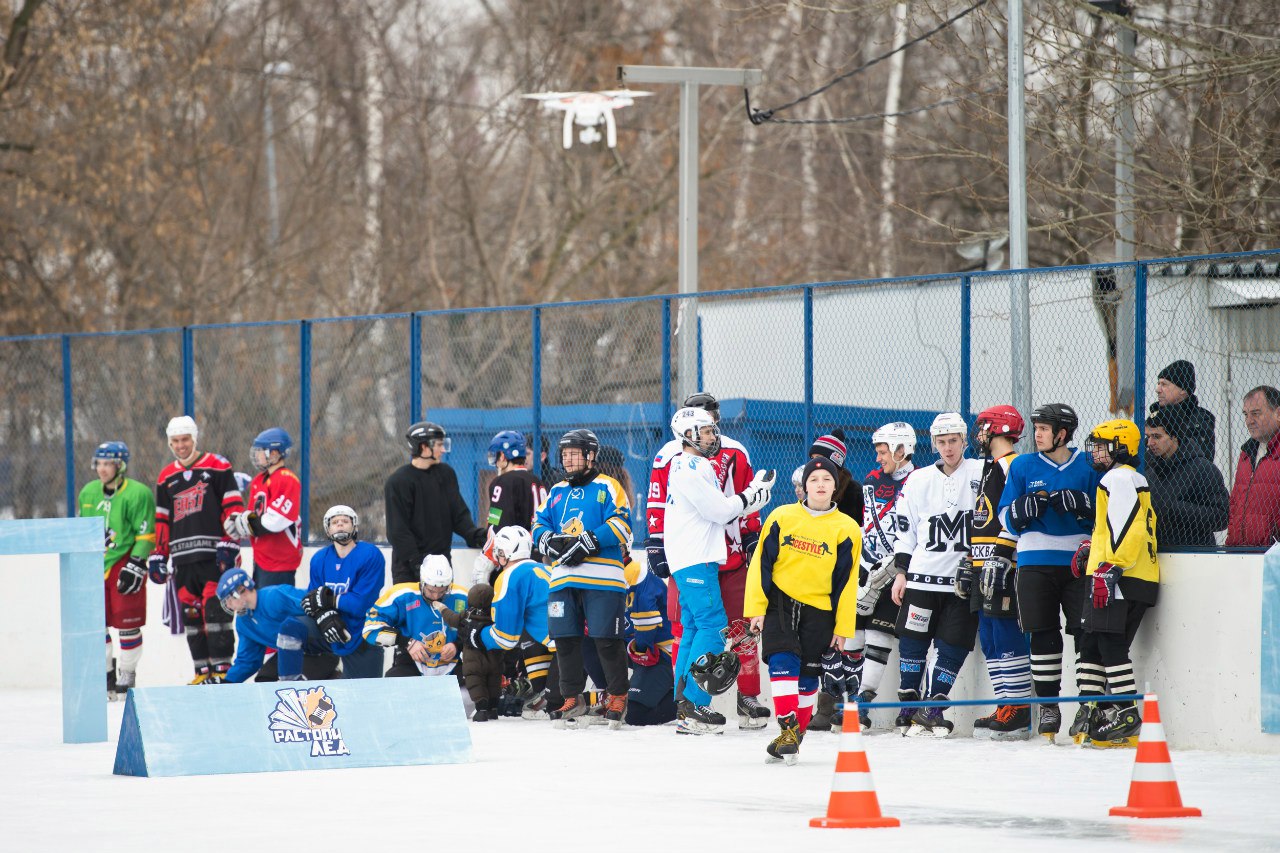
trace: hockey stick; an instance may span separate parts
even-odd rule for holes
[[[863,488],[865,505],[871,507],[872,522],[881,548],[887,555],[893,553],[893,547],[883,529],[880,522],[881,517],[888,512],[892,504],[886,503],[884,509],[881,513],[876,513],[874,496],[875,488],[865,484]]]

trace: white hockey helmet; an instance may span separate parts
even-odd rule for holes
[[[492,546],[492,552],[495,559],[501,557],[511,561],[530,558],[533,544],[531,534],[523,528],[516,526],[507,526],[502,528],[495,534]]]
[[[687,406],[678,410],[672,418],[671,427],[674,436],[681,441],[684,446],[691,447],[703,456],[712,457],[720,450],[720,435],[717,423],[711,413],[702,408]],[[714,444],[709,448],[703,447],[699,441],[702,429],[709,426],[715,431]]]
[[[441,587],[448,588],[453,584],[453,569],[448,559],[444,555],[436,554],[430,554],[425,556],[420,566],[420,581],[422,585],[430,587]]]
[[[358,537],[359,521],[358,515],[355,510],[346,505],[336,505],[329,508],[323,516],[323,530],[327,538],[340,544],[344,544]],[[352,526],[352,532],[342,531],[335,535],[330,532],[330,523],[333,518],[343,516],[350,519]]]
[[[185,435],[190,435],[193,440],[198,440],[198,428],[196,423],[192,417],[183,415],[171,419],[168,423],[166,429],[166,436],[169,438]]]
[[[916,443],[916,433],[913,427],[908,423],[899,421],[886,424],[873,432],[872,439],[873,446],[882,443],[887,445],[891,454],[900,446],[903,448],[905,458],[913,455]]]
[[[936,416],[931,425],[930,430],[931,437],[937,437],[952,434],[960,434],[967,437],[968,428],[962,416],[955,412],[943,412]]]
[[[792,485],[796,487],[801,487],[803,472],[805,466],[802,465],[797,467],[792,473],[791,478]]]

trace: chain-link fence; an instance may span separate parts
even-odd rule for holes
[[[1228,490],[1237,485],[1242,512],[1232,517],[1232,544],[1259,546],[1278,533],[1277,447],[1241,462],[1242,445],[1277,433],[1280,407],[1245,404],[1247,391],[1280,382],[1280,254],[1255,253],[1125,264],[861,282],[839,282],[698,295],[121,333],[38,336],[0,340],[7,405],[0,413],[0,517],[61,516],[89,477],[91,448],[110,438],[130,443],[132,475],[149,482],[170,459],[163,426],[174,414],[191,413],[201,426],[200,447],[222,453],[245,472],[252,437],[270,425],[286,428],[297,444],[289,463],[303,478],[307,537],[316,542],[324,509],[338,502],[357,508],[367,540],[385,540],[382,485],[390,471],[408,461],[402,435],[414,419],[439,421],[454,439],[450,463],[478,520],[487,510],[489,439],[503,428],[525,433],[536,470],[555,468],[555,442],[566,430],[588,425],[602,441],[601,468],[626,483],[637,519],[642,517],[651,458],[668,439],[670,414],[690,392],[705,389],[721,399],[722,431],[747,446],[756,467],[775,467],[785,481],[818,435],[842,429],[849,449],[847,465],[858,478],[875,466],[871,434],[885,422],[906,421],[917,430],[917,464],[933,461],[927,427],[939,411],[958,411],[970,421],[987,406],[1014,403],[1024,412],[1046,402],[1068,402],[1081,416],[1077,444],[1101,420],[1130,416],[1143,431],[1142,462],[1151,483],[1162,545],[1184,547],[1220,545],[1226,537]],[[1019,345],[1019,295],[1028,296],[1029,344]],[[1030,386],[1020,386],[1020,358],[1025,353]],[[1030,429],[1018,449],[1033,450]]]

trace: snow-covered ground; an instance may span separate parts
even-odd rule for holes
[[[111,773],[123,702],[110,706],[109,744],[62,745],[59,694],[48,690],[4,690],[0,692],[0,751],[6,772],[0,785],[0,851],[174,851],[327,850],[551,850],[762,851],[883,847],[895,850],[1054,850],[1173,849],[1258,851],[1280,849],[1280,757],[1185,751],[1172,756],[1185,804],[1203,808],[1204,818],[1168,820],[1111,819],[1107,809],[1126,802],[1133,759],[1132,751],[1093,751],[1035,743],[1001,744],[962,739],[939,741],[873,735],[864,737],[883,811],[903,821],[899,829],[823,830],[809,828],[808,819],[825,813],[837,747],[836,734],[816,732],[807,737],[797,766],[765,765],[763,748],[776,730],[697,738],[677,736],[673,728],[566,731],[510,718],[471,726],[475,761],[469,765],[341,770],[154,779],[117,777]]]

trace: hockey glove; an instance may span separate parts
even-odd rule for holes
[[[976,571],[972,563],[971,555],[965,554],[962,558],[957,568],[954,592],[957,597],[965,600],[969,598],[975,577]]]
[[[1040,518],[1048,507],[1049,497],[1044,494],[1027,494],[1014,500],[1009,509],[1010,522],[1016,532],[1020,532],[1026,529],[1034,519]]]
[[[820,661],[822,668],[822,688],[824,692],[834,696],[843,696],[845,681],[845,669],[843,655],[840,651],[832,648],[826,648],[823,653]]]
[[[1101,562],[1095,570],[1093,577],[1093,607],[1101,610],[1117,598],[1117,584],[1124,571],[1120,566],[1106,562]]]
[[[497,566],[481,553],[475,559],[473,566],[473,584],[486,584],[490,583],[491,574]]]
[[[1011,561],[1001,556],[991,556],[984,561],[979,588],[980,593],[984,599],[991,600],[997,596],[997,590],[1008,590],[1012,585],[1014,567]]]
[[[750,484],[737,496],[743,501],[743,509],[740,515],[748,515],[756,512],[769,503],[771,496],[771,490],[776,474],[771,468],[756,472]]]
[[[468,649],[480,651],[486,651],[486,646],[481,635],[484,625],[478,622],[468,619],[464,619],[458,630],[461,643]]]
[[[240,538],[238,532],[238,521],[241,513],[236,513],[229,516],[223,520],[223,529],[227,538],[236,539]]]
[[[255,535],[261,535],[264,531],[260,524],[255,524],[257,517],[255,513],[246,511],[232,515],[223,523],[229,538],[237,540],[249,538]]]
[[[235,567],[238,563],[240,549],[238,544],[224,541],[217,544],[215,551],[216,556],[215,559],[217,567],[220,574],[228,569]]]
[[[147,568],[150,579],[154,583],[162,585],[167,581],[169,574],[168,557],[164,555],[153,553],[148,559],[147,564]]]
[[[1074,577],[1079,578],[1085,575],[1090,557],[1091,549],[1091,539],[1085,539],[1078,547],[1073,556],[1071,563],[1071,570]]]
[[[638,646],[635,640],[631,640],[627,647],[628,655],[633,664],[643,667],[651,667],[657,665],[660,661],[660,655],[656,647],[648,646],[643,647]]]
[[[759,542],[759,533],[743,533],[741,540],[742,549],[744,556],[744,561],[749,566]]]
[[[321,614],[315,621],[325,640],[331,646],[339,646],[344,645],[350,641],[351,635],[346,627],[343,618],[334,610],[330,610]]]
[[[1068,489],[1054,492],[1049,495],[1048,506],[1060,512],[1070,514],[1078,518],[1088,518],[1094,514],[1094,507],[1092,497],[1085,491]]]
[[[148,573],[148,568],[140,558],[131,556],[126,564],[122,566],[118,576],[117,585],[117,591],[124,595],[134,595],[142,589]]]
[[[842,656],[844,667],[844,681],[847,692],[854,693],[861,681],[864,657],[862,651],[843,651]]]
[[[897,573],[895,555],[891,554],[879,560],[871,570],[868,581],[869,586],[878,590],[882,590],[893,582]]]
[[[871,614],[875,610],[883,590],[860,582],[856,607],[856,611],[859,616],[866,616]],[[869,572],[867,578],[871,576]]]
[[[554,535],[551,531],[546,531],[539,538],[537,548],[545,563],[552,563],[560,556],[553,543]]]
[[[649,568],[658,578],[670,578],[670,569],[666,558],[664,549],[662,544],[650,544],[646,546],[647,563]]]
[[[309,592],[303,599],[301,605],[304,612],[307,616],[317,620],[327,611],[333,611],[337,609],[336,597],[331,587],[323,586]]]
[[[599,542],[594,533],[590,531],[585,531],[577,537],[575,542],[563,553],[560,562],[568,566],[575,566],[580,564],[590,557],[598,555],[601,549]]]

